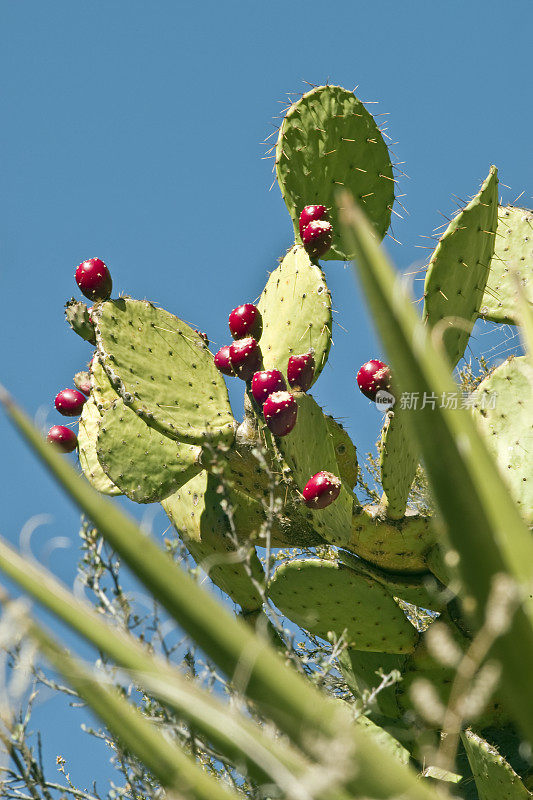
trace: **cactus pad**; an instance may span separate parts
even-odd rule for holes
[[[111,384],[109,378],[96,354],[92,359],[90,367],[91,391],[91,396],[94,400],[97,407],[101,414],[115,402],[119,397],[117,393]]]
[[[383,427],[379,449],[380,455],[381,481],[386,497],[386,514],[392,519],[400,519],[404,516],[410,490],[418,465],[418,459],[413,450],[412,438],[407,435],[402,409],[398,406],[394,410],[387,413],[387,418]]]
[[[174,492],[202,469],[199,463],[201,447],[176,441],[165,436],[160,432],[149,426],[118,398],[109,408],[105,410],[101,419],[96,447],[99,461],[108,477],[132,500],[139,503],[150,503],[160,501]]]
[[[318,472],[323,470],[338,475],[339,471],[333,442],[325,415],[312,396],[302,393],[294,393],[298,406],[298,418],[296,426],[290,434],[277,440],[277,445],[300,493],[310,478]],[[343,483],[339,496],[328,508],[313,511],[301,504],[300,508],[303,516],[310,521],[318,534],[329,544],[344,545],[350,540],[352,508],[354,496]]]
[[[232,443],[234,435],[234,422],[223,377],[214,365],[213,358],[200,335],[186,324],[171,314],[147,302],[128,299],[119,299],[99,304],[94,311],[99,356],[114,388],[126,403],[148,424],[170,437],[201,445],[204,441]]]
[[[435,536],[430,524],[429,518],[408,511],[401,520],[393,520],[385,516],[381,506],[367,506],[354,509],[352,521],[352,531],[349,543],[345,547],[378,567],[388,570],[408,573],[423,572],[427,570],[427,556],[435,542]]]
[[[294,246],[288,252],[278,267],[271,273],[257,305],[263,317],[263,331],[260,343],[265,369],[278,369],[286,377],[289,356],[314,350],[316,381],[326,362],[331,344],[332,326],[331,298],[322,271],[312,263],[302,246]]]
[[[339,657],[339,665],[343,676],[349,688],[356,698],[362,699],[363,693],[376,688],[382,680],[377,673],[381,669],[385,675],[395,670],[402,672],[407,656],[403,654],[395,654],[384,652],[376,653],[346,648]],[[387,717],[394,719],[399,718],[402,713],[396,698],[396,685],[392,685],[380,691],[375,697],[374,703],[378,712]]]
[[[489,175],[482,185],[480,191],[466,207],[456,215],[447,228],[431,257],[425,280],[424,295],[425,299],[423,316],[431,328],[445,318],[458,318],[462,323],[456,324],[450,319],[448,327],[442,331],[445,349],[452,366],[456,365],[463,355],[470,335],[470,329],[478,315],[482,302],[496,239],[498,200],[498,183],[496,167],[491,167]]]
[[[526,297],[533,303],[533,212],[527,209],[511,206],[499,207],[497,231],[494,254],[490,264],[490,270],[479,314],[484,318],[494,322],[517,323],[517,288],[513,272],[522,286]]]
[[[94,325],[91,323],[87,306],[83,303],[72,298],[65,305],[65,315],[68,323],[74,332],[75,332],[82,338],[92,344],[96,344]]]
[[[79,457],[80,465],[86,478],[97,491],[109,495],[118,495],[122,494],[121,490],[110,480],[103,470],[98,459],[96,448],[96,443],[101,419],[100,412],[91,396],[85,403],[80,417],[78,435]]]
[[[334,562],[317,559],[294,559],[279,565],[270,582],[268,592],[270,598],[285,616],[313,634],[326,638],[329,631],[333,631],[340,637],[345,630],[345,641],[355,649],[394,653],[410,653],[414,648],[419,636],[397,604],[383,587],[365,574]]]
[[[238,553],[233,543],[228,537],[228,518],[221,504],[222,495],[217,492],[218,479],[203,470],[161,504],[180,537],[194,559],[208,573],[210,578],[244,610],[251,611],[259,609],[262,604],[262,598],[247,570],[244,562],[245,552]],[[251,539],[259,532],[262,520],[261,506],[241,493],[231,490],[230,495],[236,529],[244,536],[249,535]],[[264,579],[263,568],[251,544],[246,550],[249,557],[249,567],[255,580],[262,586]]]
[[[530,800],[533,796],[507,761],[499,754],[498,750],[478,735],[470,730],[465,730],[461,736],[474,778],[479,795],[479,800]]]
[[[357,453],[356,448],[346,430],[331,415],[326,415],[325,419],[335,452],[338,468],[338,475],[349,490],[353,490],[357,482],[358,468]]]
[[[380,131],[371,115],[353,93],[336,86],[322,86],[311,90],[289,108],[280,129],[276,150],[276,170],[281,192],[293,221],[296,241],[300,242],[299,227],[299,215],[304,207],[311,204],[321,204],[328,207],[333,228],[333,245],[323,258],[346,260],[351,258],[342,241],[336,199],[337,190],[344,188],[361,204],[381,240],[389,227],[394,196],[394,178],[389,153]]]
[[[525,357],[510,357],[481,382],[473,394],[475,417],[480,429],[485,436],[489,448],[495,456],[503,477],[523,516],[529,523],[533,523],[533,372]]]

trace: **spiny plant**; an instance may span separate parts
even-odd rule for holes
[[[486,800],[529,797],[533,770],[523,739],[533,741],[533,699],[529,678],[533,657],[532,573],[533,569],[531,462],[531,351],[497,366],[472,392],[462,395],[451,374],[463,357],[477,318],[522,325],[531,339],[530,292],[532,215],[528,210],[498,205],[498,175],[493,166],[476,194],[452,219],[431,255],[425,276],[423,313],[419,318],[379,244],[389,230],[397,183],[389,151],[375,120],[352,92],[330,85],[313,88],[287,109],[275,148],[276,176],[294,227],[295,241],[270,275],[256,307],[247,302],[230,313],[231,344],[212,354],[205,336],[165,309],[126,296],[110,299],[111,274],[100,258],[83,262],[75,273],[79,286],[94,303],[90,309],[73,299],[67,303],[67,322],[82,338],[96,345],[89,366],[90,393],[82,405],[78,433],[79,461],[86,480],[97,493],[161,505],[189,553],[238,607],[241,620],[234,619],[174,566],[168,557],[110,502],[99,497],[32,428],[7,396],[3,399],[12,417],[108,542],[158,600],[261,713],[287,737],[285,746],[200,692],[196,700],[210,713],[199,713],[185,697],[181,674],[110,628],[34,565],[28,566],[4,543],[0,549],[0,568],[131,674],[147,693],[189,720],[257,786],[274,783],[276,796],[335,798],[437,797],[443,793]],[[308,392],[326,365],[332,337],[332,299],[319,260],[353,260],[391,366],[371,359],[359,370],[359,385],[370,400],[388,402],[379,444],[380,497],[365,505],[357,499],[358,464],[355,445],[341,425],[325,413]],[[235,792],[197,769],[189,755],[165,741],[126,703],[96,681],[34,622],[25,618],[24,625],[51,661],[171,794],[186,784],[191,797],[231,797]],[[283,631],[273,623],[272,608],[315,637],[332,642],[337,664],[353,698],[327,700],[285,665],[274,650],[284,650]],[[339,770],[311,791],[308,776],[323,769],[323,746],[337,747]],[[414,483],[420,487],[422,461],[437,514],[408,505]],[[223,375],[245,381],[243,422],[234,419]],[[271,548],[297,551],[270,570]],[[75,385],[87,388],[87,375],[80,373]],[[425,780],[415,779],[409,761]],[[297,784],[282,782],[289,773]]]

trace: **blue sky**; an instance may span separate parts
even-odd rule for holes
[[[0,9],[0,54],[4,119],[1,129],[0,292],[0,379],[31,414],[48,426],[60,420],[53,410],[53,397],[90,358],[90,347],[69,332],[63,318],[63,303],[77,292],[73,273],[78,262],[97,255],[109,263],[116,291],[147,297],[206,331],[219,346],[228,340],[227,315],[234,306],[256,298],[276,260],[291,243],[291,223],[276,185],[270,190],[272,161],[263,160],[263,139],[273,131],[288,92],[305,92],[303,80],[354,87],[372,113],[384,113],[397,157],[410,178],[401,180],[402,201],[411,215],[394,221],[394,233],[403,245],[386,244],[400,270],[424,260],[427,251],[416,247],[455,207],[452,193],[462,198],[474,194],[492,162],[499,167],[504,199],[532,206],[530,57],[532,16],[530,1],[394,2],[210,2],[39,2],[4,2]],[[317,400],[344,422],[362,454],[372,447],[381,423],[377,411],[355,390],[355,373],[362,362],[381,353],[350,270],[338,262],[327,262],[325,270],[338,314],[330,363],[316,387]],[[52,514],[53,522],[35,533],[35,550],[40,554],[54,537],[68,537],[71,548],[54,551],[50,561],[57,574],[72,584],[77,556],[78,516],[1,416],[2,508],[0,533],[17,543],[22,525],[35,514]],[[111,773],[86,736],[78,733],[79,720],[51,700],[41,706],[34,721],[45,733],[45,760],[53,774],[56,753],[66,755],[74,782],[87,783],[97,770],[103,781]],[[235,415],[241,414],[242,386],[230,386]],[[162,514],[155,525],[165,528]]]

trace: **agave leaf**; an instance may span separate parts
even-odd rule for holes
[[[496,466],[467,409],[442,409],[437,402],[434,409],[428,403],[424,409],[409,411],[406,415],[412,435],[417,439],[431,485],[450,541],[460,556],[459,568],[468,593],[474,598],[476,622],[481,623],[494,578],[503,573],[521,588],[530,587],[533,580],[533,541],[498,472]],[[386,349],[400,392],[425,392],[430,396],[457,391],[444,352],[433,343],[429,333],[417,316],[410,298],[376,239],[363,213],[349,197],[343,196],[345,233],[356,253],[356,267],[379,333]],[[533,693],[531,689],[531,665],[533,661],[533,602],[528,596],[515,612],[509,629],[498,639],[494,649],[502,664],[505,692],[524,733],[533,741]]]
[[[115,688],[107,688],[101,678],[97,678],[79,659],[75,658],[48,633],[45,628],[37,623],[19,606],[15,609],[4,591],[0,588],[0,596],[3,606],[10,606],[19,624],[36,643],[43,654],[51,664],[78,693],[118,739],[124,747],[142,761],[164,787],[180,796],[185,791],[187,795],[198,800],[238,800],[241,796],[207,773],[193,758],[167,739],[138,709],[121,696]]]

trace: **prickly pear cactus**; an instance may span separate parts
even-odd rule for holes
[[[415,701],[419,680],[431,683],[436,708],[444,708],[453,694],[455,666],[435,651],[426,631],[439,614],[454,653],[465,654],[472,645],[472,632],[456,596],[461,590],[454,553],[447,550],[437,519],[410,504],[419,458],[400,398],[385,417],[379,445],[379,466],[383,496],[364,506],[354,492],[358,478],[357,451],[349,435],[333,417],[324,413],[311,394],[294,387],[290,402],[297,415],[286,429],[272,425],[253,392],[252,372],[278,370],[284,383],[290,356],[312,354],[315,367],[307,391],[320,378],[332,344],[332,299],[324,273],[300,228],[300,214],[306,206],[325,207],[333,238],[324,260],[350,258],[339,224],[338,189],[348,190],[363,207],[380,239],[388,232],[396,182],[388,150],[376,122],[353,93],[336,86],[320,86],[305,94],[288,109],[275,147],[277,179],[294,228],[295,241],[268,278],[257,307],[263,322],[254,328],[259,343],[247,343],[256,360],[250,372],[238,365],[246,380],[244,421],[234,420],[223,375],[234,372],[232,349],[215,360],[203,336],[176,316],[150,303],[125,297],[96,302],[91,309],[73,299],[67,303],[67,319],[74,332],[97,346],[90,363],[90,395],[80,418],[78,441],[81,470],[96,489],[110,495],[123,494],[137,503],[161,502],[176,532],[199,565],[252,622],[267,602],[313,636],[334,641],[338,667],[356,703],[378,719],[380,727],[365,716],[362,722],[404,761],[410,755],[391,735],[400,737],[414,759],[422,759],[419,739],[437,734],[440,722],[423,718]],[[493,166],[478,192],[450,223],[430,259],[425,278],[423,319],[446,351],[452,368],[462,359],[474,323],[479,316],[498,322],[515,322],[517,284],[530,291],[532,270],[533,212],[498,205],[498,172]],[[469,397],[472,413],[526,521],[533,523],[532,462],[532,369],[526,358],[512,358],[494,369]],[[493,800],[530,797],[521,777],[474,729],[476,725],[508,725],[499,695],[488,696],[473,730],[463,733],[463,745],[478,792],[472,795],[472,776],[454,787],[459,796]],[[333,476],[330,495],[320,495],[316,477],[324,472]],[[265,571],[260,557],[270,567],[273,548],[298,548],[296,553],[284,550],[275,569]],[[87,390],[86,374],[76,380]]]

